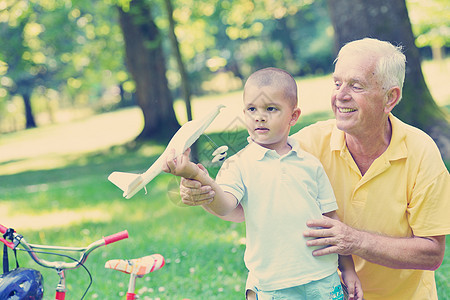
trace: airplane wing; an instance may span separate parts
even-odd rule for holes
[[[111,173],[108,179],[123,191],[123,196],[128,199],[135,195],[140,190],[146,186],[152,179],[162,172],[162,169],[165,162],[167,152],[171,149],[175,149],[175,155],[177,156],[185,152],[200,136],[204,132],[225,106],[223,105],[218,105],[218,106],[202,118],[190,121],[184,124],[174,135],[163,153],[145,173],[139,174],[116,172]]]

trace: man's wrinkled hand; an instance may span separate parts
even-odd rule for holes
[[[307,246],[318,246],[323,248],[313,251],[313,256],[321,256],[334,253],[342,255],[349,255],[353,253],[357,246],[355,243],[358,241],[357,235],[358,231],[346,225],[340,221],[329,218],[325,216],[323,219],[311,220],[307,222],[307,226],[314,229],[307,230],[302,234],[306,237],[311,237],[316,238],[306,241]]]
[[[210,186],[202,186],[200,182],[190,179],[182,178],[180,184],[180,195],[183,203],[190,206],[196,206],[203,205],[211,203],[214,198],[215,193]],[[198,165],[199,168],[206,173],[208,173],[206,169],[203,165],[199,164]]]

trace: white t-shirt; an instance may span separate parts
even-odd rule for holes
[[[334,254],[314,258],[311,252],[317,248],[306,246],[306,240],[303,236],[303,231],[307,230],[306,220],[322,218],[322,214],[338,209],[335,198],[328,178],[319,160],[310,154],[300,149],[298,142],[292,139],[287,140],[293,150],[282,156],[278,155],[276,151],[265,148],[249,140],[249,144],[242,150],[225,161],[216,179],[219,184],[225,191],[235,196],[243,207],[246,221],[246,249],[244,259],[249,272],[249,278],[260,290],[276,290],[300,285],[329,276],[337,270],[338,255]]]

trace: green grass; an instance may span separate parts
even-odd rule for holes
[[[137,288],[144,292],[141,297],[159,297],[163,299],[235,299],[240,298],[245,280],[245,268],[242,261],[244,247],[239,241],[244,235],[243,225],[224,222],[208,215],[199,208],[187,208],[178,206],[169,198],[168,190],[176,188],[177,184],[170,175],[160,176],[148,186],[149,190],[148,196],[141,192],[130,200],[126,200],[121,197],[121,191],[106,180],[106,176],[113,170],[137,170],[150,164],[155,157],[149,158],[131,151],[122,155],[106,154],[95,154],[81,157],[64,167],[45,171],[30,171],[0,177],[2,184],[0,195],[2,206],[8,206],[11,210],[10,219],[23,214],[29,214],[31,218],[43,217],[36,226],[46,228],[39,231],[28,229],[21,231],[29,242],[73,246],[83,246],[103,236],[127,229],[130,235],[129,239],[99,249],[90,256],[86,264],[91,271],[95,281],[86,299],[116,299],[121,292],[126,291],[128,276],[122,273],[109,270],[103,268],[105,260],[117,258],[134,258],[160,252],[167,260],[166,266],[160,270],[137,281]],[[49,218],[58,217],[58,212],[65,211],[80,212],[80,218],[88,211],[105,212],[107,218],[96,221],[89,220],[58,226],[46,227],[48,223],[53,224]],[[88,283],[86,272],[81,269],[67,271],[68,299],[79,299]],[[58,281],[55,272],[37,267],[45,275],[45,289],[49,300]],[[21,266],[36,267],[25,254],[19,253]]]
[[[242,299],[245,285],[246,271],[243,261],[245,228],[244,224],[237,224],[223,221],[206,213],[200,208],[188,208],[178,204],[178,183],[174,177],[163,173],[148,185],[148,195],[141,192],[129,200],[124,199],[120,190],[106,180],[111,171],[144,171],[164,148],[156,143],[147,143],[138,147],[101,144],[97,150],[94,142],[89,139],[91,151],[79,152],[61,151],[32,155],[33,151],[21,155],[9,152],[19,150],[18,146],[40,149],[48,140],[36,139],[32,141],[31,136],[47,137],[54,135],[52,149],[59,147],[54,126],[9,135],[3,140],[0,157],[0,222],[7,226],[13,226],[23,234],[29,242],[70,246],[84,246],[102,237],[125,229],[129,230],[130,238],[99,249],[91,254],[86,264],[92,274],[94,281],[86,299],[121,299],[127,288],[128,275],[103,268],[108,259],[123,258],[135,258],[159,252],[166,258],[167,263],[165,267],[138,280],[136,286],[142,299]],[[79,299],[88,285],[88,277],[83,269],[66,271],[68,290],[67,299]],[[19,253],[20,265],[39,269],[45,276],[46,299],[52,299],[58,279],[55,272],[35,265],[25,253]],[[447,250],[443,265],[436,273],[436,277],[440,299],[450,299],[450,257]],[[246,132],[236,130],[232,136],[222,133],[210,134],[214,141],[231,140],[237,147],[230,150],[230,155],[245,144]],[[328,112],[304,116],[294,132],[300,127],[328,117]],[[200,159],[208,156],[211,149],[206,138],[200,138]],[[124,114],[130,114],[130,109],[115,114],[113,119],[102,116],[95,117],[88,122],[110,122]],[[71,134],[77,142],[84,139],[73,127],[66,124],[65,134]],[[104,124],[112,133],[117,124]],[[212,173],[217,172],[217,167],[209,166]]]

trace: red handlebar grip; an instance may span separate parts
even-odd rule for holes
[[[127,229],[123,231],[106,237],[104,237],[105,245],[116,242],[120,240],[125,239],[129,237]]]
[[[6,232],[8,228],[7,228],[0,224],[0,233],[2,233],[2,234],[6,233]]]
[[[8,247],[12,249],[14,249],[15,246],[13,242],[9,242],[6,240],[0,237],[0,242],[2,242]]]

